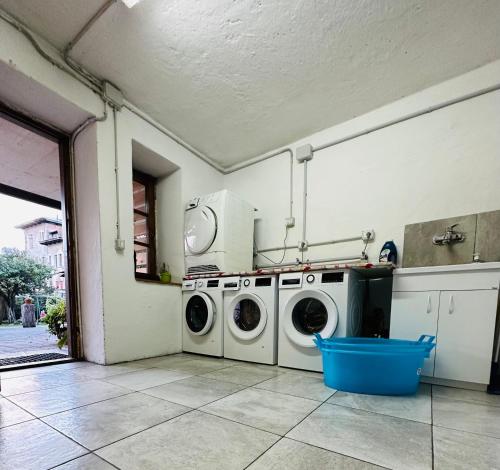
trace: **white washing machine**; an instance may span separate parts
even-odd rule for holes
[[[221,357],[223,356],[223,331],[224,327],[223,310],[223,294],[224,284],[231,284],[233,289],[239,285],[239,278],[205,278],[203,279],[184,280],[182,285],[183,295],[183,318],[182,347],[183,351],[188,352]]]
[[[321,354],[313,342],[314,333],[318,333],[324,338],[335,336],[346,337],[347,319],[348,289],[348,272],[340,270],[329,270],[289,273],[281,274],[279,278],[279,324],[278,347],[278,365],[288,367],[314,371],[322,371],[322,361]]]
[[[241,277],[239,290],[229,290],[224,292],[224,357],[234,359],[265,364],[277,364],[277,326],[278,322],[277,281],[277,275],[260,275],[256,276]]]
[[[185,269],[187,274],[218,272],[251,271],[253,261],[254,208],[229,190],[223,190],[218,192],[195,198],[189,202],[185,210],[184,233]]]

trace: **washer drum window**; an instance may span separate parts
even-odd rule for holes
[[[226,317],[227,324],[230,331],[237,339],[249,341],[254,339],[261,335],[267,323],[267,311],[264,302],[256,295],[243,293],[236,295],[229,305],[227,310]]]
[[[185,320],[188,328],[192,334],[199,335],[204,335],[209,332],[214,322],[215,308],[213,302],[207,294],[199,292],[188,299],[185,310]]]
[[[331,337],[334,333],[337,327],[338,321],[338,310],[336,305],[332,298],[324,292],[319,290],[301,290],[291,297],[285,306],[282,319],[283,323],[282,326],[287,336],[295,345],[310,348],[315,348],[313,333],[320,333],[322,337],[327,338]]]

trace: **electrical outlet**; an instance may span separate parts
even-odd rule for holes
[[[364,242],[373,241],[375,236],[375,233],[373,229],[362,230],[362,239]]]
[[[295,219],[294,217],[290,217],[285,219],[286,228],[291,228],[295,226]]]

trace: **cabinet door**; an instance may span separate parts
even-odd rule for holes
[[[477,290],[473,291],[441,291],[438,329],[439,333],[439,339],[436,350],[435,377],[447,379],[485,384],[489,383],[498,295],[498,290]]]
[[[439,291],[427,291],[425,292],[393,292],[391,311],[391,316],[390,337],[397,339],[405,339],[416,340],[423,334],[436,335],[437,327],[439,304]],[[429,358],[425,360],[422,372],[423,376],[434,376],[434,349]]]

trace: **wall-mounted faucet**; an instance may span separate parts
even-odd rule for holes
[[[432,240],[434,245],[438,245],[442,246],[465,241],[465,233],[456,231],[453,229],[458,225],[458,223],[451,226],[447,227],[444,234],[440,235],[435,235]]]

